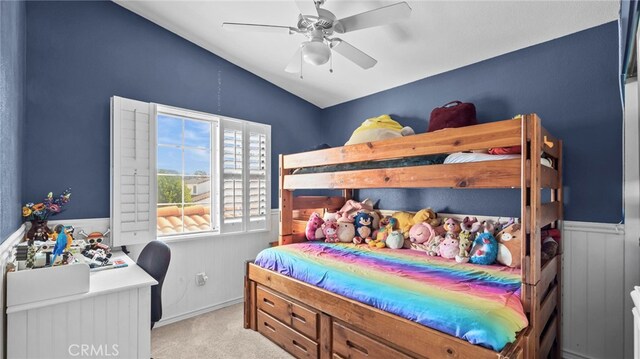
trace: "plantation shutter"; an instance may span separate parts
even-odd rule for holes
[[[146,243],[156,238],[156,154],[155,147],[156,131],[155,108],[152,104],[119,97],[111,97],[111,218],[112,242],[113,246],[119,246]]]
[[[244,178],[245,168],[244,157],[245,143],[244,126],[243,122],[225,118],[222,118],[220,124],[221,148],[220,153],[221,157],[220,162],[220,183],[221,187],[220,194],[220,212],[221,214],[220,223],[221,233],[227,233],[245,230],[245,212],[244,197],[245,183]]]
[[[249,189],[247,198],[248,202],[248,230],[262,230],[269,229],[269,220],[270,201],[268,188],[270,188],[270,145],[269,141],[270,137],[270,126],[253,123],[246,123],[245,126],[247,134],[248,152],[247,158],[248,162],[248,173],[247,180]]]

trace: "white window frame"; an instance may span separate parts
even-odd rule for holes
[[[114,234],[114,245],[142,244],[160,238],[166,242],[195,239],[235,233],[241,234],[271,231],[271,129],[270,125],[191,110],[160,104],[143,102],[114,96],[112,100],[111,117],[112,126],[111,134],[111,221]],[[209,231],[181,233],[166,235],[158,235],[156,224],[158,204],[157,197],[157,153],[158,149],[157,138],[157,118],[158,114],[201,120],[213,121],[217,124],[212,128],[211,179],[212,188],[211,205],[211,224],[213,229]],[[142,217],[148,214],[149,222],[143,233],[132,233],[135,238],[130,238],[130,233],[120,229],[119,222],[121,218],[118,187],[122,180],[119,168],[121,139],[118,134],[118,122],[122,121],[119,107],[113,104],[124,103],[139,107],[149,116],[148,138],[140,138],[141,141],[148,141],[149,158],[137,165],[142,170],[148,170],[151,175],[149,186],[151,187],[149,204],[144,211],[140,212]],[[243,210],[242,225],[234,228],[224,228],[222,221],[222,162],[223,129],[225,125],[235,126],[243,130]],[[249,203],[250,193],[249,178],[250,174],[249,163],[250,155],[249,151],[250,135],[251,131],[266,134],[265,178],[266,186],[266,203],[264,221],[251,221]]]
[[[219,187],[218,180],[219,176],[217,162],[219,150],[219,127],[220,117],[212,114],[170,106],[158,104],[154,104],[155,106],[156,126],[158,122],[156,118],[160,115],[174,116],[176,118],[197,120],[210,122],[212,126],[210,137],[210,191],[211,195],[209,204],[211,221],[209,230],[177,233],[175,234],[162,234],[158,233],[158,238],[165,240],[169,240],[195,236],[206,236],[219,233],[220,226],[218,206],[217,207]],[[156,154],[160,145],[156,141]],[[158,175],[157,170],[157,159],[156,162],[156,178]],[[159,204],[156,201],[155,208],[157,209]],[[156,199],[158,198],[157,187],[156,188]],[[182,220],[184,225],[184,213]],[[157,126],[156,128],[156,135],[158,132]],[[185,177],[184,172],[181,177]]]

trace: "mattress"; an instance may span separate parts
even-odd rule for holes
[[[367,161],[344,164],[309,167],[296,169],[292,174],[305,174],[314,173],[337,172],[344,171],[401,167],[420,166],[439,164],[464,163],[490,161],[498,160],[517,159],[521,158],[519,154],[499,155],[494,155],[483,153],[475,153],[459,152],[448,155],[430,155],[410,157],[390,160],[372,161]],[[551,168],[551,161],[545,158],[541,158],[541,164]]]
[[[313,242],[305,242],[266,249],[258,254],[255,263],[260,266],[421,324],[478,345],[497,351],[502,350],[506,344],[514,341],[518,332],[529,325],[520,300],[521,290],[520,271],[509,267],[462,264],[439,257],[430,257],[424,252],[405,249],[372,249],[367,246],[356,246],[352,244]]]
[[[424,156],[419,156],[388,160],[374,161],[367,161],[352,163],[332,165],[327,165],[312,167],[300,168],[295,170],[293,174],[321,173],[328,172],[335,172],[355,170],[390,168],[428,165],[439,164],[443,164],[448,155],[426,155]]]
[[[458,152],[448,155],[443,163],[446,164],[478,162],[499,160],[518,159],[522,158],[520,154],[515,154],[495,155],[484,153],[478,153]],[[546,158],[541,158],[541,164],[548,167],[552,167],[552,164],[550,160]]]

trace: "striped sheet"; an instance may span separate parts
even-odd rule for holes
[[[517,332],[527,327],[528,322],[520,301],[520,270],[497,265],[489,266],[462,264],[438,257],[430,257],[425,253],[411,250],[373,249],[363,245],[357,246],[350,244],[315,242],[308,242],[265,249],[257,256],[255,264],[358,301],[476,344],[499,351],[508,343],[514,341]]]

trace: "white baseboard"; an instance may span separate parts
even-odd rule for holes
[[[597,359],[590,356],[587,356],[576,353],[569,350],[564,349],[562,353],[562,357],[566,359]]]
[[[204,307],[196,310],[191,311],[178,315],[162,319],[154,326],[159,327],[170,324],[187,319],[213,311],[241,303],[243,303],[244,299],[243,297],[239,297],[231,300],[216,304]]]

